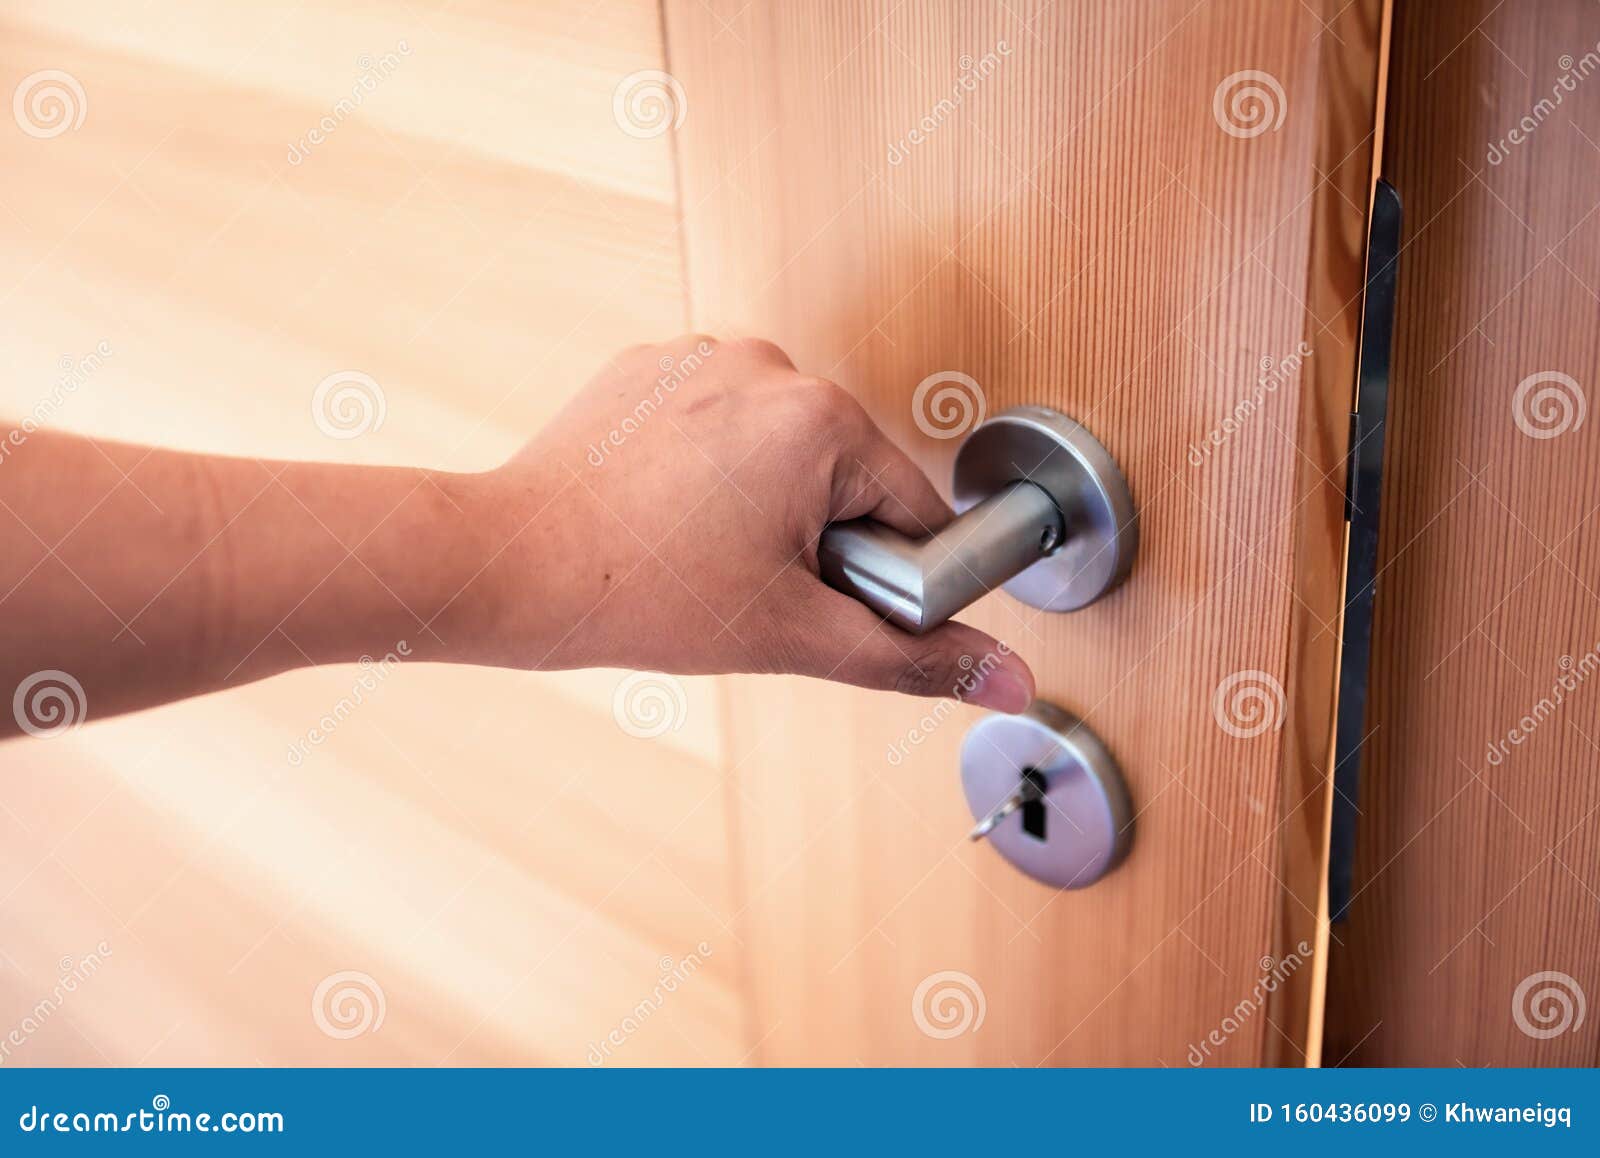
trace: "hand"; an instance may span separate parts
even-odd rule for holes
[[[839,386],[801,374],[776,345],[752,340],[722,342],[696,335],[619,354],[512,462],[469,483],[479,509],[492,512],[484,543],[506,543],[481,575],[496,613],[492,640],[485,640],[484,662],[544,669],[615,665],[676,673],[765,672],[795,673],[917,695],[950,696],[1004,711],[1020,711],[1032,699],[1035,684],[1027,665],[988,635],[955,622],[918,637],[905,633],[818,579],[817,540],[829,522],[867,516],[922,538],[954,517],[922,472],[875,426],[862,407]]]

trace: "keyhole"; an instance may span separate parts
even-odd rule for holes
[[[1029,836],[1041,841],[1046,840],[1046,817],[1047,805],[1042,797],[1048,786],[1046,779],[1036,768],[1029,767],[1023,770],[1022,779],[1036,790],[1035,797],[1024,802],[1021,809],[1021,820],[1023,832]]]

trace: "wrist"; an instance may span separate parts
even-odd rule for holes
[[[309,664],[351,662],[392,653],[424,660],[475,662],[493,615],[474,582],[488,551],[471,476],[397,468],[211,460],[219,523],[204,554],[212,569],[210,604],[218,610],[208,660],[212,678],[226,685]]]

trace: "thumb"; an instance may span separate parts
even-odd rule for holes
[[[985,633],[964,624],[949,622],[922,635],[913,635],[889,624],[869,608],[808,575],[801,597],[795,601],[792,623],[801,637],[785,649],[796,673],[874,689],[893,690],[916,696],[946,697],[1008,713],[1022,712],[1034,698],[1035,682],[1031,670],[1009,647]]]

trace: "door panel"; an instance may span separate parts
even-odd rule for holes
[[[1600,305],[1600,27],[1594,5],[1578,2],[1503,5],[1477,0],[1448,6],[1398,5],[1385,168],[1407,203],[1407,242],[1400,260],[1378,595],[1352,904],[1330,972],[1328,1062],[1355,1065],[1593,1065],[1600,1061],[1600,1022],[1591,1006],[1600,994],[1600,686],[1600,591],[1596,513],[1600,431],[1591,412],[1600,359],[1594,322]]]
[[[916,386],[941,371],[970,375],[989,414],[1019,403],[1049,404],[1082,421],[1123,464],[1141,512],[1142,554],[1126,587],[1088,610],[1060,617],[991,595],[966,616],[1020,650],[1039,675],[1040,696],[1082,715],[1121,760],[1139,813],[1132,858],[1113,875],[1082,893],[1047,891],[966,840],[956,749],[975,711],[797,681],[734,680],[726,694],[738,912],[754,1058],[766,1062],[1301,1064],[1317,1052],[1312,1004],[1324,955],[1317,943],[1343,533],[1342,490],[1369,180],[1381,8],[1376,2],[977,6],[864,2],[833,5],[667,2],[668,60],[688,107],[677,136],[690,294],[697,328],[775,338],[804,370],[840,380],[942,485],[957,441],[929,435],[941,416],[912,410]]]

